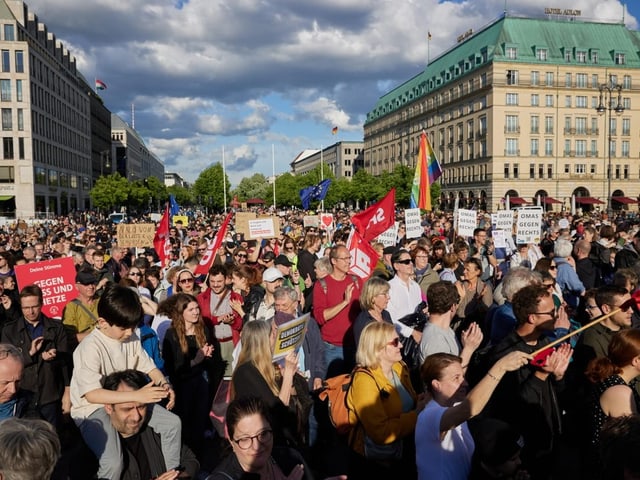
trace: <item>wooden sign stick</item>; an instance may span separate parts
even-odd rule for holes
[[[568,333],[560,338],[553,341],[541,348],[535,351],[531,355],[534,357],[540,353],[558,344],[562,343],[566,340],[579,333],[599,323],[605,319],[610,317],[620,312],[623,306],[630,302],[629,301],[624,303],[621,307],[617,308],[609,313],[597,318],[589,323],[575,330]]]

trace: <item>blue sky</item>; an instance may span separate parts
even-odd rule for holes
[[[132,103],[136,112],[135,125],[151,150],[163,160],[167,171],[179,172],[187,181],[195,181],[200,171],[221,160],[224,145],[227,171],[233,185],[256,172],[272,174],[272,144],[275,149],[276,173],[288,171],[290,162],[304,149],[321,148],[339,140],[362,140],[364,118],[381,94],[424,69],[427,57],[427,32],[431,31],[430,54],[432,58],[455,44],[457,35],[471,29],[477,30],[499,16],[505,8],[505,0],[436,1],[432,0],[117,0],[102,2],[81,0],[27,0],[29,6],[76,58],[80,70],[89,81],[99,77],[109,88],[101,93],[107,107],[130,123]],[[544,7],[579,9],[585,19],[622,20],[623,6],[619,0],[554,0],[543,4],[533,0],[507,0],[507,11],[541,17]],[[637,30],[640,2],[628,0],[624,23]],[[338,135],[330,135],[334,126],[340,127]]]

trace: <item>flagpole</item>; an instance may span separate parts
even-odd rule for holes
[[[273,182],[272,186],[273,188],[273,204],[274,212],[276,209],[276,185],[275,164],[275,155],[274,144],[272,144],[272,178]]]
[[[321,183],[324,179],[323,168],[323,145],[321,144],[320,158],[321,174]],[[324,199],[321,200],[320,210],[323,212],[324,212]]]
[[[225,148],[223,144],[222,149],[222,160],[223,178],[222,176],[223,184],[223,197],[224,211],[226,214],[227,210],[227,206],[226,189],[226,177],[225,156]]]

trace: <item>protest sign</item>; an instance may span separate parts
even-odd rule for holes
[[[477,226],[477,212],[473,210],[458,209],[457,214],[457,234],[462,237],[472,237],[474,231]]]
[[[277,327],[273,359],[275,363],[285,358],[290,351],[298,351],[301,347],[306,333],[307,323],[310,318],[310,312],[300,317],[294,319]]]
[[[275,237],[275,233],[274,222],[272,217],[263,217],[256,219],[248,221],[249,233],[248,239],[267,238]]]
[[[153,242],[156,231],[156,227],[153,223],[131,224],[123,224],[121,223],[117,225],[117,230],[118,246],[126,248],[137,247],[144,248],[153,246]]]
[[[495,230],[501,230],[511,233],[513,228],[514,211],[510,210],[499,210],[495,215],[496,219],[495,224]]]
[[[303,225],[305,228],[309,227],[313,227],[318,228],[320,224],[320,216],[318,215],[305,215],[303,218]]]
[[[334,228],[334,218],[332,213],[322,213],[321,215],[320,213],[321,228],[325,229],[326,230],[333,230]]]
[[[542,221],[543,211],[542,207],[526,207],[518,209],[518,218],[516,224],[516,244],[524,244],[533,243],[537,244],[540,242]]]
[[[171,219],[172,221],[172,225],[176,225],[177,221],[181,221],[184,227],[187,227],[189,223],[189,218],[185,215],[173,215]]]
[[[390,246],[395,246],[397,241],[397,237],[399,222],[394,222],[394,225],[382,233],[377,237],[377,241],[384,244],[385,247]]]
[[[420,237],[423,233],[423,228],[421,224],[422,221],[419,208],[415,208],[411,209],[405,209],[405,215],[406,237],[408,239],[416,238]]]
[[[43,297],[42,314],[52,318],[61,318],[63,310],[66,304],[78,296],[78,292],[75,286],[76,271],[72,257],[63,257],[55,259],[15,266],[16,280],[20,290],[28,285],[37,285],[42,289]]]
[[[503,230],[493,230],[492,232],[492,236],[494,243],[495,248],[507,248],[508,246],[506,238],[506,232]]]

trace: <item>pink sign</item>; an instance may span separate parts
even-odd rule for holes
[[[77,297],[78,293],[75,287],[76,271],[72,257],[61,258],[15,266],[17,284],[20,290],[26,286],[36,284],[43,290],[43,301],[42,314],[52,318],[61,318],[63,310],[67,303]]]

